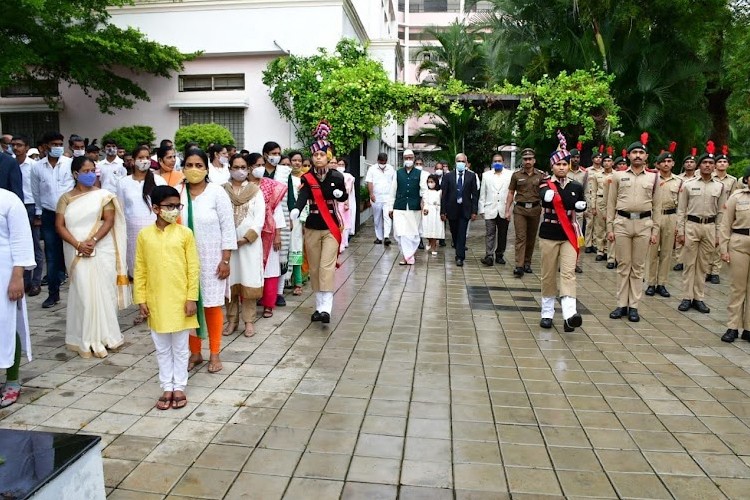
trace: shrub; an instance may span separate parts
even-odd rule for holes
[[[118,128],[110,131],[103,136],[104,139],[112,139],[121,147],[129,152],[135,149],[141,143],[148,143],[151,148],[156,140],[156,137],[153,128],[149,126],[139,125],[135,125]]]
[[[727,169],[727,173],[736,177],[739,179],[743,176],[745,171],[750,165],[750,159],[744,159],[731,164],[729,168]]]
[[[215,123],[207,124],[192,124],[179,128],[175,134],[174,144],[177,151],[183,152],[188,142],[195,142],[199,144],[200,148],[206,150],[211,143],[224,144],[235,144],[235,140],[230,131],[225,127]]]

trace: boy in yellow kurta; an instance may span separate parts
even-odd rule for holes
[[[134,276],[134,302],[139,305],[141,313],[148,321],[155,346],[159,370],[160,384],[164,392],[155,406],[160,410],[184,408],[187,403],[185,388],[188,380],[189,330],[200,326],[196,315],[199,296],[199,263],[195,240],[191,230],[183,225],[175,224],[181,209],[179,193],[175,188],[168,186],[156,186],[151,193],[152,209],[157,216],[156,223],[141,230],[137,237]]]

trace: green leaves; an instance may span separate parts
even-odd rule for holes
[[[114,140],[118,145],[129,152],[135,149],[139,144],[146,143],[153,145],[156,139],[154,131],[152,127],[143,125],[135,125],[117,128],[108,132],[102,137]]]
[[[193,124],[179,128],[175,134],[174,144],[177,151],[184,151],[185,145],[189,142],[194,142],[198,143],[201,149],[206,150],[210,144],[234,144],[235,140],[230,131],[226,127],[213,123],[208,124]]]

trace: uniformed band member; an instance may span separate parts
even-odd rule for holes
[[[515,256],[516,262],[513,274],[518,278],[522,277],[525,273],[532,273],[531,263],[541,212],[539,189],[540,183],[546,174],[535,168],[535,153],[533,149],[527,148],[521,151],[522,169],[514,172],[510,182],[506,208],[506,219],[511,217],[511,207],[515,201],[512,212],[515,235]]]
[[[750,167],[743,174],[744,185],[730,196],[723,211],[723,218],[720,228],[720,237],[719,250],[723,261],[727,262],[730,268],[730,290],[728,304],[728,314],[727,331],[720,339],[725,342],[733,342],[739,336],[739,328],[743,329],[741,336],[743,340],[750,341],[750,189],[746,184],[750,175]]]
[[[682,164],[682,172],[678,176],[683,182],[694,177],[697,166],[696,162],[697,154],[697,148],[692,148],[691,153],[684,158]],[[682,249],[682,244],[675,243],[674,260],[676,263],[672,270],[679,271],[683,271],[684,268],[681,255]]]
[[[711,311],[704,302],[705,277],[718,242],[718,229],[722,214],[721,210],[727,198],[723,184],[712,176],[715,164],[714,143],[709,141],[706,152],[698,158],[700,175],[685,181],[680,192],[678,203],[677,228],[677,242],[683,245],[682,253],[683,269],[683,299],[677,308],[681,311],[686,311],[692,307],[705,315]]]
[[[600,145],[598,149],[592,154],[592,164],[588,171],[588,184],[586,187],[586,192],[588,208],[585,214],[586,223],[585,240],[586,253],[593,253],[597,252],[597,241],[600,237],[604,239],[605,224],[599,224],[603,227],[597,227],[596,222],[596,194],[593,190],[592,181],[595,176],[603,171],[603,162],[605,155],[605,145]]]
[[[310,282],[316,297],[316,308],[310,319],[314,322],[329,323],[335,289],[334,277],[341,240],[342,221],[338,220],[335,202],[345,202],[348,196],[343,175],[336,170],[328,168],[329,161],[333,156],[333,147],[327,139],[331,129],[326,121],[320,121],[314,133],[315,141],[311,146],[313,170],[303,175],[295,207],[289,214],[292,225],[297,224],[300,211],[309,203],[309,214],[305,223],[304,240],[305,250],[309,265]]]
[[[589,177],[590,191],[590,198],[588,202],[592,214],[593,238],[593,246],[596,247],[597,255],[595,259],[598,262],[607,260],[608,256],[607,253],[612,251],[607,248],[606,231],[606,206],[605,191],[613,172],[614,160],[612,156],[612,147],[608,147],[607,151],[602,160],[602,168],[596,171]]]
[[[654,192],[657,181],[657,174],[645,171],[648,155],[647,151],[648,133],[643,133],[640,140],[631,144],[628,148],[630,167],[623,171],[615,172],[610,181],[607,210],[607,239],[615,244],[618,263],[618,307],[610,313],[610,318],[617,319],[627,316],[630,321],[639,322],[640,318],[637,308],[643,292],[643,275],[649,244],[655,244],[658,240],[660,215],[654,211]]]
[[[730,164],[728,154],[729,154],[728,147],[724,144],[721,154],[717,155],[714,173],[714,177],[723,184],[727,198],[733,194],[735,190],[739,188],[739,183],[737,178],[727,173],[727,170]],[[720,279],[719,275],[721,268],[721,262],[720,253],[717,247],[713,256],[708,273],[706,277],[706,281],[715,284],[720,284]]]
[[[576,308],[576,279],[575,272],[576,260],[580,249],[585,242],[576,216],[586,209],[585,193],[582,185],[567,176],[570,156],[567,150],[564,136],[558,131],[560,146],[550,157],[553,176],[544,180],[539,188],[542,199],[542,221],[539,232],[542,268],[541,284],[542,298],[540,327],[551,328],[555,309],[555,298],[558,292],[557,280],[558,268],[560,276],[560,300],[564,322],[564,332],[571,332],[582,324],[582,319]]]
[[[672,141],[668,151],[660,154],[656,161],[657,168],[659,172],[659,178],[655,193],[656,203],[661,213],[659,240],[656,245],[651,245],[649,249],[646,296],[653,296],[657,293],[664,298],[671,296],[666,287],[674,246],[676,233],[677,205],[679,193],[682,183],[681,179],[671,172],[674,165],[674,153],[677,144]]]
[[[570,151],[570,167],[567,176],[572,180],[576,181],[584,187],[584,193],[588,188],[588,172],[586,168],[580,165],[581,156],[582,143],[578,142],[576,147]],[[585,231],[585,222],[586,218],[584,213],[575,213],[580,227]],[[579,252],[575,268],[575,273],[583,273],[581,266],[580,268],[581,253],[584,252]],[[587,248],[585,253],[591,253]]]

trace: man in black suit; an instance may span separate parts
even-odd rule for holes
[[[456,157],[455,169],[445,174],[441,182],[442,197],[441,202],[441,220],[448,219],[456,251],[456,265],[462,266],[465,259],[466,239],[469,220],[476,220],[478,209],[479,187],[478,179],[475,173],[467,169],[467,156],[463,153],[459,153]]]
[[[13,192],[23,201],[24,199],[22,175],[20,167],[14,158],[9,154],[3,151],[4,152],[0,152],[0,188]]]

